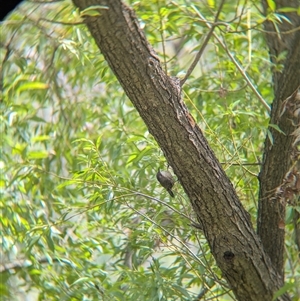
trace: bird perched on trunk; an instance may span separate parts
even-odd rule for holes
[[[162,186],[167,190],[171,197],[174,197],[174,194],[171,189],[172,189],[173,185],[174,185],[175,181],[173,177],[169,171],[162,171],[158,170],[157,175],[156,174],[157,179]]]

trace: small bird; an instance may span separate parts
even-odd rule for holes
[[[175,182],[173,177],[169,171],[162,171],[158,170],[157,175],[156,174],[157,179],[162,186],[167,190],[170,195],[170,196],[174,198],[174,194],[171,190]]]

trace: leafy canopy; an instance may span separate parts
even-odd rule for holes
[[[179,184],[175,184],[176,199],[171,199],[155,179],[157,168],[167,169],[167,165],[159,148],[120,86],[81,21],[79,13],[68,0],[40,5],[27,1],[1,25],[3,72],[2,132],[1,173],[1,234],[2,282],[0,292],[5,300],[22,300],[22,296],[30,296],[35,300],[147,300],[191,300],[201,292],[211,299],[235,300],[215,264],[202,233],[191,225],[194,219],[189,202]],[[215,36],[210,41],[199,63],[183,89],[183,97],[196,121],[202,129],[237,190],[243,204],[255,218],[258,185],[257,178],[269,113],[245,82],[244,78],[228,55],[228,51],[234,56],[266,101],[271,104],[273,94],[267,48],[260,28],[265,18],[260,13],[258,0],[239,4],[228,1],[219,17],[221,21],[214,33],[227,46],[224,49]],[[208,31],[207,22],[212,22],[218,5],[212,1],[190,1],[141,1],[128,3],[136,10],[140,23],[169,75],[183,77]],[[287,279],[294,280],[292,265],[287,267]],[[290,262],[297,258],[295,252],[289,248]]]

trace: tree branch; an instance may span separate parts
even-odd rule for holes
[[[211,26],[209,31],[200,49],[191,65],[187,71],[186,74],[182,80],[180,80],[180,85],[183,86],[183,85],[191,74],[196,66],[202,55],[204,51],[204,50],[208,43],[212,35],[220,14],[225,1],[226,0],[222,0],[220,4],[214,20],[214,24],[212,25]]]
[[[274,71],[273,78],[275,97],[272,106],[270,125],[277,125],[280,131],[276,130],[273,126],[268,129],[272,137],[273,142],[267,137],[265,141],[264,154],[261,171],[259,177],[260,186],[259,197],[257,226],[257,230],[266,251],[269,255],[277,271],[283,278],[284,274],[284,241],[285,233],[284,229],[285,211],[286,204],[288,200],[284,190],[284,180],[293,164],[297,158],[293,155],[298,151],[294,144],[296,137],[292,135],[300,122],[300,114],[294,114],[292,108],[296,106],[300,106],[300,100],[297,100],[297,93],[300,86],[300,30],[283,36],[279,32],[277,36],[271,35],[266,35],[272,61],[275,62],[278,55],[283,51],[287,51],[287,57],[284,63],[284,70],[281,72]],[[300,25],[300,17],[295,13],[287,13],[284,17],[288,17],[291,23],[284,21],[276,25],[280,30],[287,31]],[[277,2],[277,9],[281,7],[298,7],[298,1],[281,0]],[[273,28],[274,24],[270,21],[265,23],[265,29],[269,31]],[[267,1],[262,0],[266,15],[268,10],[268,6]]]

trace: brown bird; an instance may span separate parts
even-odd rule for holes
[[[175,181],[172,175],[169,171],[162,171],[158,170],[157,175],[156,174],[157,179],[162,186],[167,190],[171,197],[174,197],[174,194],[171,189],[172,189],[173,185],[174,185]]]

